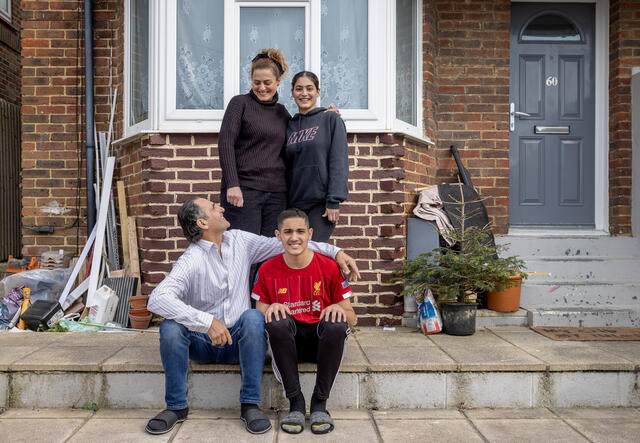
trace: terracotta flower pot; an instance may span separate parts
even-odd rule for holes
[[[150,314],[150,312],[146,309],[130,309],[129,314],[138,317],[144,317]]]
[[[148,295],[141,295],[137,296],[131,296],[129,297],[130,307],[132,309],[146,309],[148,299]]]
[[[488,309],[500,312],[514,312],[518,310],[520,306],[520,298],[522,279],[520,275],[515,275],[510,277],[511,282],[511,286],[501,291],[492,291],[487,294],[487,303]]]
[[[132,328],[137,329],[147,329],[150,323],[152,316],[150,312],[148,315],[144,316],[137,316],[130,314],[129,315],[131,326]]]

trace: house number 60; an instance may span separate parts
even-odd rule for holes
[[[556,86],[558,85],[558,81],[557,77],[553,76],[549,76],[546,80],[546,86]]]

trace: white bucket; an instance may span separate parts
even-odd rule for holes
[[[94,304],[88,307],[89,309],[88,317],[90,322],[103,324],[112,321],[115,315],[115,314],[119,299],[116,293],[112,289],[105,285],[102,285],[94,294],[92,300]]]

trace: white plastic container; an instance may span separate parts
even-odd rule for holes
[[[93,301],[93,305],[89,306],[89,310],[88,317],[90,322],[103,324],[112,321],[115,315],[115,314],[119,299],[116,293],[112,289],[105,285],[102,285],[94,294]]]

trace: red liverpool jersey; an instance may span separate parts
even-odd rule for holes
[[[348,298],[352,293],[349,282],[343,277],[336,262],[332,259],[319,254],[314,253],[314,257],[308,266],[302,269],[294,269],[287,266],[282,255],[273,258],[264,263],[259,269],[257,282],[252,290],[252,298],[265,304],[280,303],[288,306],[294,319],[301,322],[312,324],[320,321],[320,314],[324,308]]]

